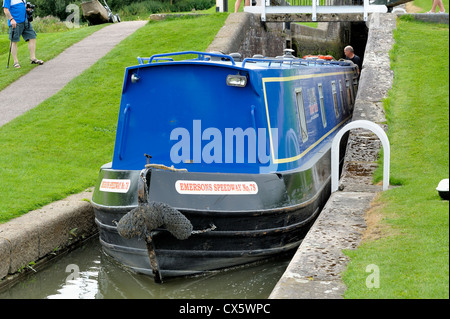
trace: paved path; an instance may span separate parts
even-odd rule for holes
[[[20,115],[33,108],[59,91],[70,81],[92,65],[99,59],[105,55],[121,41],[146,24],[148,21],[132,21],[113,24],[101,29],[65,50],[58,56],[42,65],[35,68],[25,75],[0,92],[0,127]]]

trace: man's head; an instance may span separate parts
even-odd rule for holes
[[[344,49],[344,53],[347,58],[353,58],[354,54],[354,50],[353,47],[350,46],[346,46]]]

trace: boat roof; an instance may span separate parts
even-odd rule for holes
[[[188,63],[208,63],[250,69],[280,69],[306,67],[316,67],[320,68],[334,66],[350,67],[354,64],[350,61],[344,60],[340,61],[332,60],[326,60],[318,58],[308,59],[304,59],[296,58],[291,54],[271,58],[269,57],[258,57],[246,58],[240,61],[232,56],[220,53],[211,53],[192,51],[185,51],[181,52],[158,54],[154,55],[149,58],[138,57],[139,65],[134,67],[164,63],[165,64]],[[184,55],[196,55],[196,57],[182,60],[174,60],[178,57]]]

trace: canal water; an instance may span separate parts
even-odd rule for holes
[[[148,276],[133,273],[103,253],[98,238],[94,237],[86,242],[86,244],[62,257],[51,262],[43,269],[28,276],[23,280],[0,294],[0,299],[129,299],[149,298],[154,299],[181,299],[185,298],[196,299],[262,299],[268,297],[279,279],[284,272],[292,256],[290,255],[256,264],[189,278],[178,278],[170,279],[162,284],[157,284]]]

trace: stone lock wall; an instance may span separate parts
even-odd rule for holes
[[[261,54],[264,56],[270,56],[274,57],[282,54],[286,44],[287,33],[283,31],[283,23],[262,23],[259,15],[242,12],[230,14],[226,21],[224,26],[220,30],[206,52],[211,52],[218,51],[227,54],[235,52],[240,52],[243,58],[251,57],[255,54]]]
[[[207,52],[221,52],[227,54],[235,52],[240,52],[243,58],[251,57],[255,54],[261,54],[267,57],[274,57],[282,55],[285,48],[291,48],[295,51],[294,55],[301,57],[308,54],[331,54],[337,59],[341,58],[343,49],[350,41],[350,23],[346,22],[327,22],[319,23],[317,28],[308,27],[297,23],[267,22],[261,22],[261,15],[242,12],[230,14],[226,21],[207,50]]]

